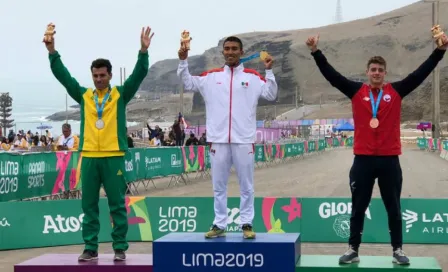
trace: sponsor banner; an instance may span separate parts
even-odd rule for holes
[[[62,200],[59,201],[13,202],[1,203],[0,214],[0,249],[9,249],[28,248],[48,246],[70,245],[83,243],[82,235],[82,223],[84,215],[82,212],[80,200]],[[107,199],[101,199],[99,206],[101,211],[100,215],[101,229],[99,236],[99,240],[103,242],[111,241],[110,234],[112,228],[109,222],[107,203]]]
[[[255,201],[255,213],[253,224],[255,231],[259,233],[301,233],[302,242],[347,243],[350,232],[350,217],[352,206],[349,198],[291,198],[257,197]],[[12,202],[0,203],[0,250],[78,244],[82,244],[82,223],[84,215],[81,208],[81,200],[60,200],[56,201]],[[129,229],[127,237],[129,241],[153,241],[169,233],[180,232],[207,232],[212,225],[214,217],[213,206],[214,202],[212,197],[126,197],[126,206],[128,217]],[[403,243],[448,244],[448,199],[402,199]],[[374,198],[365,213],[362,243],[390,243],[386,211],[381,199]],[[228,215],[227,232],[241,232],[242,217],[240,209],[240,201],[238,197],[229,197],[227,211]],[[99,203],[100,211],[100,242],[110,242],[112,226],[107,200],[102,197]]]
[[[84,215],[81,208],[81,200],[60,200],[56,201],[14,202],[0,203],[0,250],[66,245],[82,244],[82,223]],[[180,198],[176,197],[126,197],[126,206],[128,217],[129,229],[127,237],[128,241],[152,241],[172,232],[204,232],[208,231],[213,222],[213,198],[205,197]],[[268,233],[296,233],[300,231],[301,209],[300,200],[295,198],[255,198],[255,217],[253,223],[256,231]],[[111,242],[112,223],[106,198],[101,198],[99,203],[100,211],[100,225],[99,242]],[[239,205],[239,198],[232,197],[228,202],[228,222],[227,231],[232,232],[240,232],[241,216]]]
[[[303,215],[301,223],[302,237],[302,242],[336,242],[347,243],[350,233],[350,218],[352,207],[351,198],[301,198]],[[448,199],[417,199],[403,198],[401,202],[403,233],[403,243],[428,244],[444,244],[448,243]],[[364,222],[364,227],[362,238],[362,243],[390,243],[390,238],[388,225],[387,214],[383,203],[380,198],[373,198],[365,213]]]
[[[350,233],[350,217],[352,209],[351,198],[302,198],[303,207],[302,237],[302,242],[320,242],[324,243],[336,242],[347,243]],[[387,228],[387,217],[381,199],[372,199],[370,204],[365,213],[364,222],[364,229],[362,237],[362,241],[368,243],[388,243],[390,240]]]

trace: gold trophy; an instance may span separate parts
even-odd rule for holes
[[[190,42],[192,39],[190,36],[190,32],[186,30],[184,30],[181,34],[181,39],[182,37],[181,42],[183,43],[184,47],[186,50],[190,50]]]
[[[260,57],[261,61],[265,61],[265,59],[269,56],[270,56],[268,52],[266,50],[262,50],[260,53]]]
[[[440,25],[436,25],[431,28],[431,29],[433,37],[436,42],[437,46],[443,46],[443,42],[442,38],[444,34],[444,32],[441,28]]]
[[[47,28],[44,35],[43,42],[45,43],[49,43],[53,42],[53,37],[55,33],[56,35],[55,26],[53,23],[51,23],[47,25]]]

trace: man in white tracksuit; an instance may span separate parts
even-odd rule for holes
[[[262,77],[257,71],[245,68],[239,59],[243,54],[243,46],[241,40],[236,37],[228,37],[223,44],[223,53],[226,63],[224,67],[207,71],[198,76],[192,76],[189,71],[187,59],[188,51],[182,43],[178,53],[180,61],[177,73],[181,79],[186,91],[200,92],[204,99],[206,108],[206,118],[207,140],[211,143],[210,150],[211,167],[214,196],[214,204],[215,218],[211,230],[205,234],[206,238],[225,236],[228,216],[227,211],[227,187],[231,166],[234,165],[239,181],[241,198],[240,209],[241,227],[243,231],[243,238],[255,239],[255,233],[252,226],[254,215],[254,145],[256,134],[256,111],[259,98],[262,97],[273,102],[277,97],[277,84],[272,69],[273,60],[269,55],[264,61],[266,72],[266,78]]]

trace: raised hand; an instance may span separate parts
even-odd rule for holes
[[[265,59],[264,62],[266,71],[267,70],[273,69],[272,68],[273,64],[273,60],[272,56],[268,55]]]
[[[441,38],[443,42],[443,45],[442,46],[438,46],[438,48],[443,50],[447,50],[448,46],[448,37],[445,33]]]
[[[43,42],[44,42],[46,47],[49,52],[49,53],[53,53],[56,51],[55,48],[54,36],[56,33],[55,29],[55,25],[52,23],[51,23],[47,25],[47,28],[44,35]]]
[[[178,52],[178,56],[180,60],[184,60],[188,58],[188,50],[184,44],[185,43],[181,42],[181,46]]]
[[[54,38],[50,41],[48,41],[44,42],[47,49],[50,54],[54,53],[56,51],[55,46],[55,40]]]
[[[151,28],[149,27],[146,28],[146,31],[144,27],[142,28],[141,37],[141,52],[146,52],[148,49],[151,43],[152,38],[154,35],[154,33],[151,33]]]
[[[306,42],[306,44],[311,51],[314,52],[317,50],[317,47],[319,39],[319,33],[318,35],[309,37]]]

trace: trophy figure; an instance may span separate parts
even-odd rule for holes
[[[43,42],[45,43],[49,43],[53,42],[53,37],[56,32],[55,29],[55,25],[52,23],[51,23],[47,25],[47,28],[44,35]]]
[[[443,46],[443,42],[442,38],[444,34],[444,32],[440,27],[440,25],[435,25],[435,26],[431,28],[432,33],[433,37],[436,42],[437,46]]]
[[[260,53],[260,58],[263,62],[268,56],[270,56],[268,52],[264,50],[263,49]]]
[[[190,35],[189,31],[185,30],[181,33],[182,40],[181,38],[181,41],[183,44],[186,50],[190,50],[190,42],[192,39],[190,36]]]

